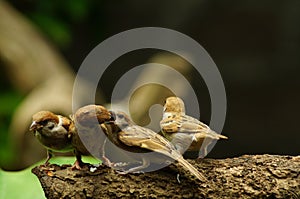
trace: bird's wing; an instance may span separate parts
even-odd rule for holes
[[[142,127],[138,127],[132,126],[128,128],[121,132],[119,132],[119,139],[125,144],[129,146],[135,146],[165,154],[166,152],[170,154],[170,151],[175,150],[175,147],[163,137],[149,129],[144,128]]]
[[[203,131],[205,132],[209,130],[210,128],[206,125],[198,120],[192,117],[186,115],[182,115],[180,119],[179,126],[179,128],[181,132],[192,133],[197,133]]]
[[[209,128],[210,127],[200,121],[190,116],[184,115],[182,117],[180,129],[181,132],[190,133],[194,133],[195,135],[195,139],[197,140],[201,139],[208,138],[208,137],[212,139],[218,139],[222,138],[223,139],[227,139],[227,137],[217,133]]]
[[[160,122],[161,130],[162,128],[163,132],[168,133],[172,133],[177,132],[180,124],[179,125],[176,118],[166,118],[164,119]]]

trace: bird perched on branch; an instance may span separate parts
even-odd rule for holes
[[[78,109],[71,117],[76,127],[76,131],[72,133],[71,142],[75,150],[75,154],[78,160],[82,154],[91,154],[102,159],[103,162],[109,166],[111,166],[111,163],[109,159],[105,157],[104,145],[106,138],[105,133],[110,130],[105,126],[104,122],[111,120],[111,115],[109,111],[104,107],[100,105],[88,105]]]
[[[206,181],[206,179],[201,173],[182,157],[182,156],[168,140],[151,130],[134,124],[126,114],[122,112],[115,112],[111,111],[112,120],[113,124],[119,127],[120,131],[112,133],[115,135],[109,135],[120,145],[126,146],[127,150],[135,152],[135,150],[145,150],[156,152],[165,156],[166,156],[166,159],[170,158],[177,161],[184,169],[190,172],[200,180],[202,181]],[[145,167],[149,166],[151,160],[147,159],[146,154],[143,158],[143,165],[132,168],[123,173],[135,172],[143,170]]]
[[[227,137],[219,134],[210,129],[210,127],[198,120],[192,117],[185,114],[185,106],[183,100],[178,97],[170,97],[166,99],[164,107],[163,117],[160,123],[163,135],[170,141],[174,144],[177,150],[182,154],[186,152],[190,152],[195,151],[200,152],[198,158],[204,158],[207,154],[207,148],[210,143],[214,140],[227,139]]]
[[[103,137],[102,128],[101,124],[105,121],[110,119],[110,113],[103,106],[97,105],[88,105],[77,110],[74,115],[70,116],[72,119],[59,115],[57,115],[49,111],[41,111],[33,115],[33,121],[30,127],[30,131],[32,131],[41,144],[46,147],[48,155],[45,164],[47,164],[53,155],[53,152],[68,152],[73,151],[76,156],[76,160],[72,168],[80,169],[84,164],[81,159],[81,155],[90,155],[90,151],[100,153],[103,151],[101,148],[105,137]],[[84,144],[88,144],[88,148]]]
[[[73,151],[73,147],[71,142],[72,132],[74,128],[73,122],[69,118],[59,115],[57,115],[49,111],[40,111],[32,116],[33,121],[30,127],[30,131],[32,131],[34,135],[38,140],[47,150],[47,158],[44,164],[48,164],[50,159],[53,155],[53,152],[66,152]]]

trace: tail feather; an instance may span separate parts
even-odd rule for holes
[[[201,181],[204,182],[208,180],[192,165],[182,157],[179,157],[177,160],[180,165],[184,168],[189,171]]]
[[[219,138],[226,139],[227,139],[229,138],[223,135],[219,134]]]
[[[227,139],[229,138],[223,135],[219,134],[212,130],[211,129],[208,133],[208,136],[210,136],[214,139],[218,139],[216,140],[221,139]]]

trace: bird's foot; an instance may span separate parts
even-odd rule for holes
[[[113,163],[112,167],[118,169],[119,168],[123,168],[129,165],[129,163],[127,162],[116,162],[118,163]]]
[[[136,171],[136,169],[134,168],[127,170],[116,170],[117,173],[123,175],[125,175],[129,173],[138,174],[142,174],[145,172],[141,171]]]
[[[82,168],[82,167],[86,164],[81,161],[77,160],[76,160],[71,168],[71,170],[81,170]]]
[[[115,168],[114,167],[116,163],[111,162],[106,156],[102,156],[103,163],[102,161],[102,163],[107,166],[111,168]]]
[[[46,162],[40,166],[47,167],[51,164],[49,162]]]
[[[199,155],[197,159],[195,160],[198,162],[203,162],[203,160],[205,156]]]
[[[146,168],[145,165],[141,165],[133,167],[131,165],[131,168],[125,167],[129,165],[129,163],[115,163],[122,166],[119,166],[119,169],[115,168],[117,173],[125,175],[124,174],[132,173],[136,174],[140,174],[145,172],[142,170]]]

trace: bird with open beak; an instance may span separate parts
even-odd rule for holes
[[[45,164],[47,164],[53,155],[53,152],[61,152],[61,153],[73,151],[76,156],[76,160],[72,168],[79,169],[84,165],[81,159],[81,155],[90,155],[90,152],[87,148],[85,144],[88,144],[90,150],[90,146],[95,147],[91,150],[95,149],[100,153],[104,152],[101,148],[104,140],[94,139],[100,137],[103,132],[99,132],[103,126],[101,124],[105,121],[110,119],[110,114],[105,107],[98,105],[89,105],[81,108],[76,111],[75,114],[70,116],[70,119],[61,115],[57,115],[49,111],[41,111],[33,115],[33,121],[30,127],[30,131],[34,132],[34,135],[39,141],[47,150],[48,155]]]
[[[130,119],[128,115],[123,112],[118,112],[111,111],[112,122],[119,127],[120,131],[113,131],[114,135],[110,135],[115,141],[119,145],[125,145],[127,150],[134,152],[143,150],[155,152],[165,157],[164,160],[170,158],[176,161],[186,170],[190,172],[200,180],[202,181],[206,181],[206,179],[197,169],[184,159],[180,153],[176,149],[173,144],[172,144],[166,139],[152,130],[139,126],[133,123]],[[151,163],[151,159],[147,159],[147,155],[142,158],[143,164],[139,166],[130,169],[124,172],[125,173],[142,171],[146,167],[148,167]]]

